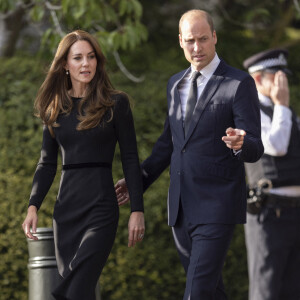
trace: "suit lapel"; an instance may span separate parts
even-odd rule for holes
[[[171,99],[169,109],[169,118],[171,125],[175,128],[175,132],[178,132],[181,140],[184,140],[184,135],[183,120],[182,115],[181,104],[180,95],[178,89],[178,85],[182,79],[190,69],[191,68],[186,69],[179,78],[179,79],[174,82],[172,87],[171,90]]]
[[[184,147],[187,142],[191,136],[203,112],[205,108],[212,99],[213,96],[216,92],[221,82],[222,82],[224,78],[221,74],[225,71],[226,65],[222,60],[221,61],[215,72],[209,80],[206,85],[200,97],[197,102],[191,121],[190,125],[189,130],[186,137],[185,136],[185,140]]]

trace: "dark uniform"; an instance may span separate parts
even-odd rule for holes
[[[262,93],[258,84],[258,79],[261,86],[265,84],[261,79],[266,75],[274,74],[280,70],[287,74],[291,72],[286,68],[288,52],[283,49],[272,49],[257,54],[249,58],[244,62],[244,66],[256,80],[259,96],[261,112],[262,139],[265,149],[265,153],[257,163],[251,164],[246,164],[246,171],[250,193],[248,204],[247,223],[245,227],[246,243],[248,256],[249,286],[249,300],[300,300],[300,294],[300,122],[293,110],[288,105],[274,104],[269,93]],[[286,85],[286,94],[289,98],[287,83]],[[255,78],[258,73],[260,77]]]

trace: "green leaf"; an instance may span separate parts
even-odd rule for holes
[[[0,11],[3,11],[5,13],[10,10],[11,10],[15,7],[16,1],[12,0],[13,1],[7,0],[1,0],[0,3]]]
[[[121,37],[121,43],[120,47],[124,50],[128,49],[127,48],[128,38],[126,34],[123,34],[119,37]]]
[[[121,0],[119,4],[119,12],[120,16],[126,15],[124,14],[127,12],[128,6],[128,2],[130,1],[126,0]]]
[[[105,5],[107,6],[103,7],[105,20],[108,22],[116,22],[117,18],[118,19],[117,15],[115,11],[112,7]]]
[[[133,8],[135,13],[136,18],[138,19],[142,16],[143,10],[142,6],[140,2],[136,0],[131,0],[132,4],[133,4]]]
[[[75,19],[80,19],[86,12],[86,8],[83,6],[82,6],[78,9],[77,9],[73,15],[74,19],[77,20]]]
[[[30,16],[33,21],[36,22],[40,21],[41,20],[43,15],[44,15],[44,10],[41,10],[38,6],[34,6],[31,10],[30,12]]]
[[[62,8],[62,12],[66,14],[68,13],[69,7],[71,3],[71,1],[69,0],[62,0],[61,2]]]

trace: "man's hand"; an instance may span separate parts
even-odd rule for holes
[[[143,212],[135,211],[137,212],[132,212],[128,223],[128,247],[134,247],[137,242],[141,242],[143,239],[145,231],[144,217],[144,213]]]
[[[247,133],[243,130],[239,129],[235,129],[230,127],[226,129],[226,136],[223,136],[222,139],[228,148],[232,149],[237,151],[241,149],[243,145],[244,141],[244,137],[246,134]]]
[[[120,206],[125,204],[129,202],[130,200],[130,199],[126,183],[125,179],[124,178],[120,180],[115,184],[115,190],[117,197],[118,205]]]
[[[277,71],[279,72],[276,72],[274,77],[274,81],[271,87],[270,93],[270,97],[274,103],[276,105],[283,105],[288,107],[289,105],[289,92],[288,81],[287,77],[285,73],[281,71]]]

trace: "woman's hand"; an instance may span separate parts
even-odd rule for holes
[[[145,230],[144,217],[144,213],[139,211],[137,211],[131,213],[130,218],[128,224],[128,247],[134,247],[137,242],[141,242],[143,239]]]
[[[35,206],[32,205],[28,207],[27,215],[22,225],[23,230],[27,238],[35,240],[37,240],[39,239],[31,234],[34,233],[36,233],[37,223],[38,222],[37,209]],[[30,230],[32,227],[32,233]]]

